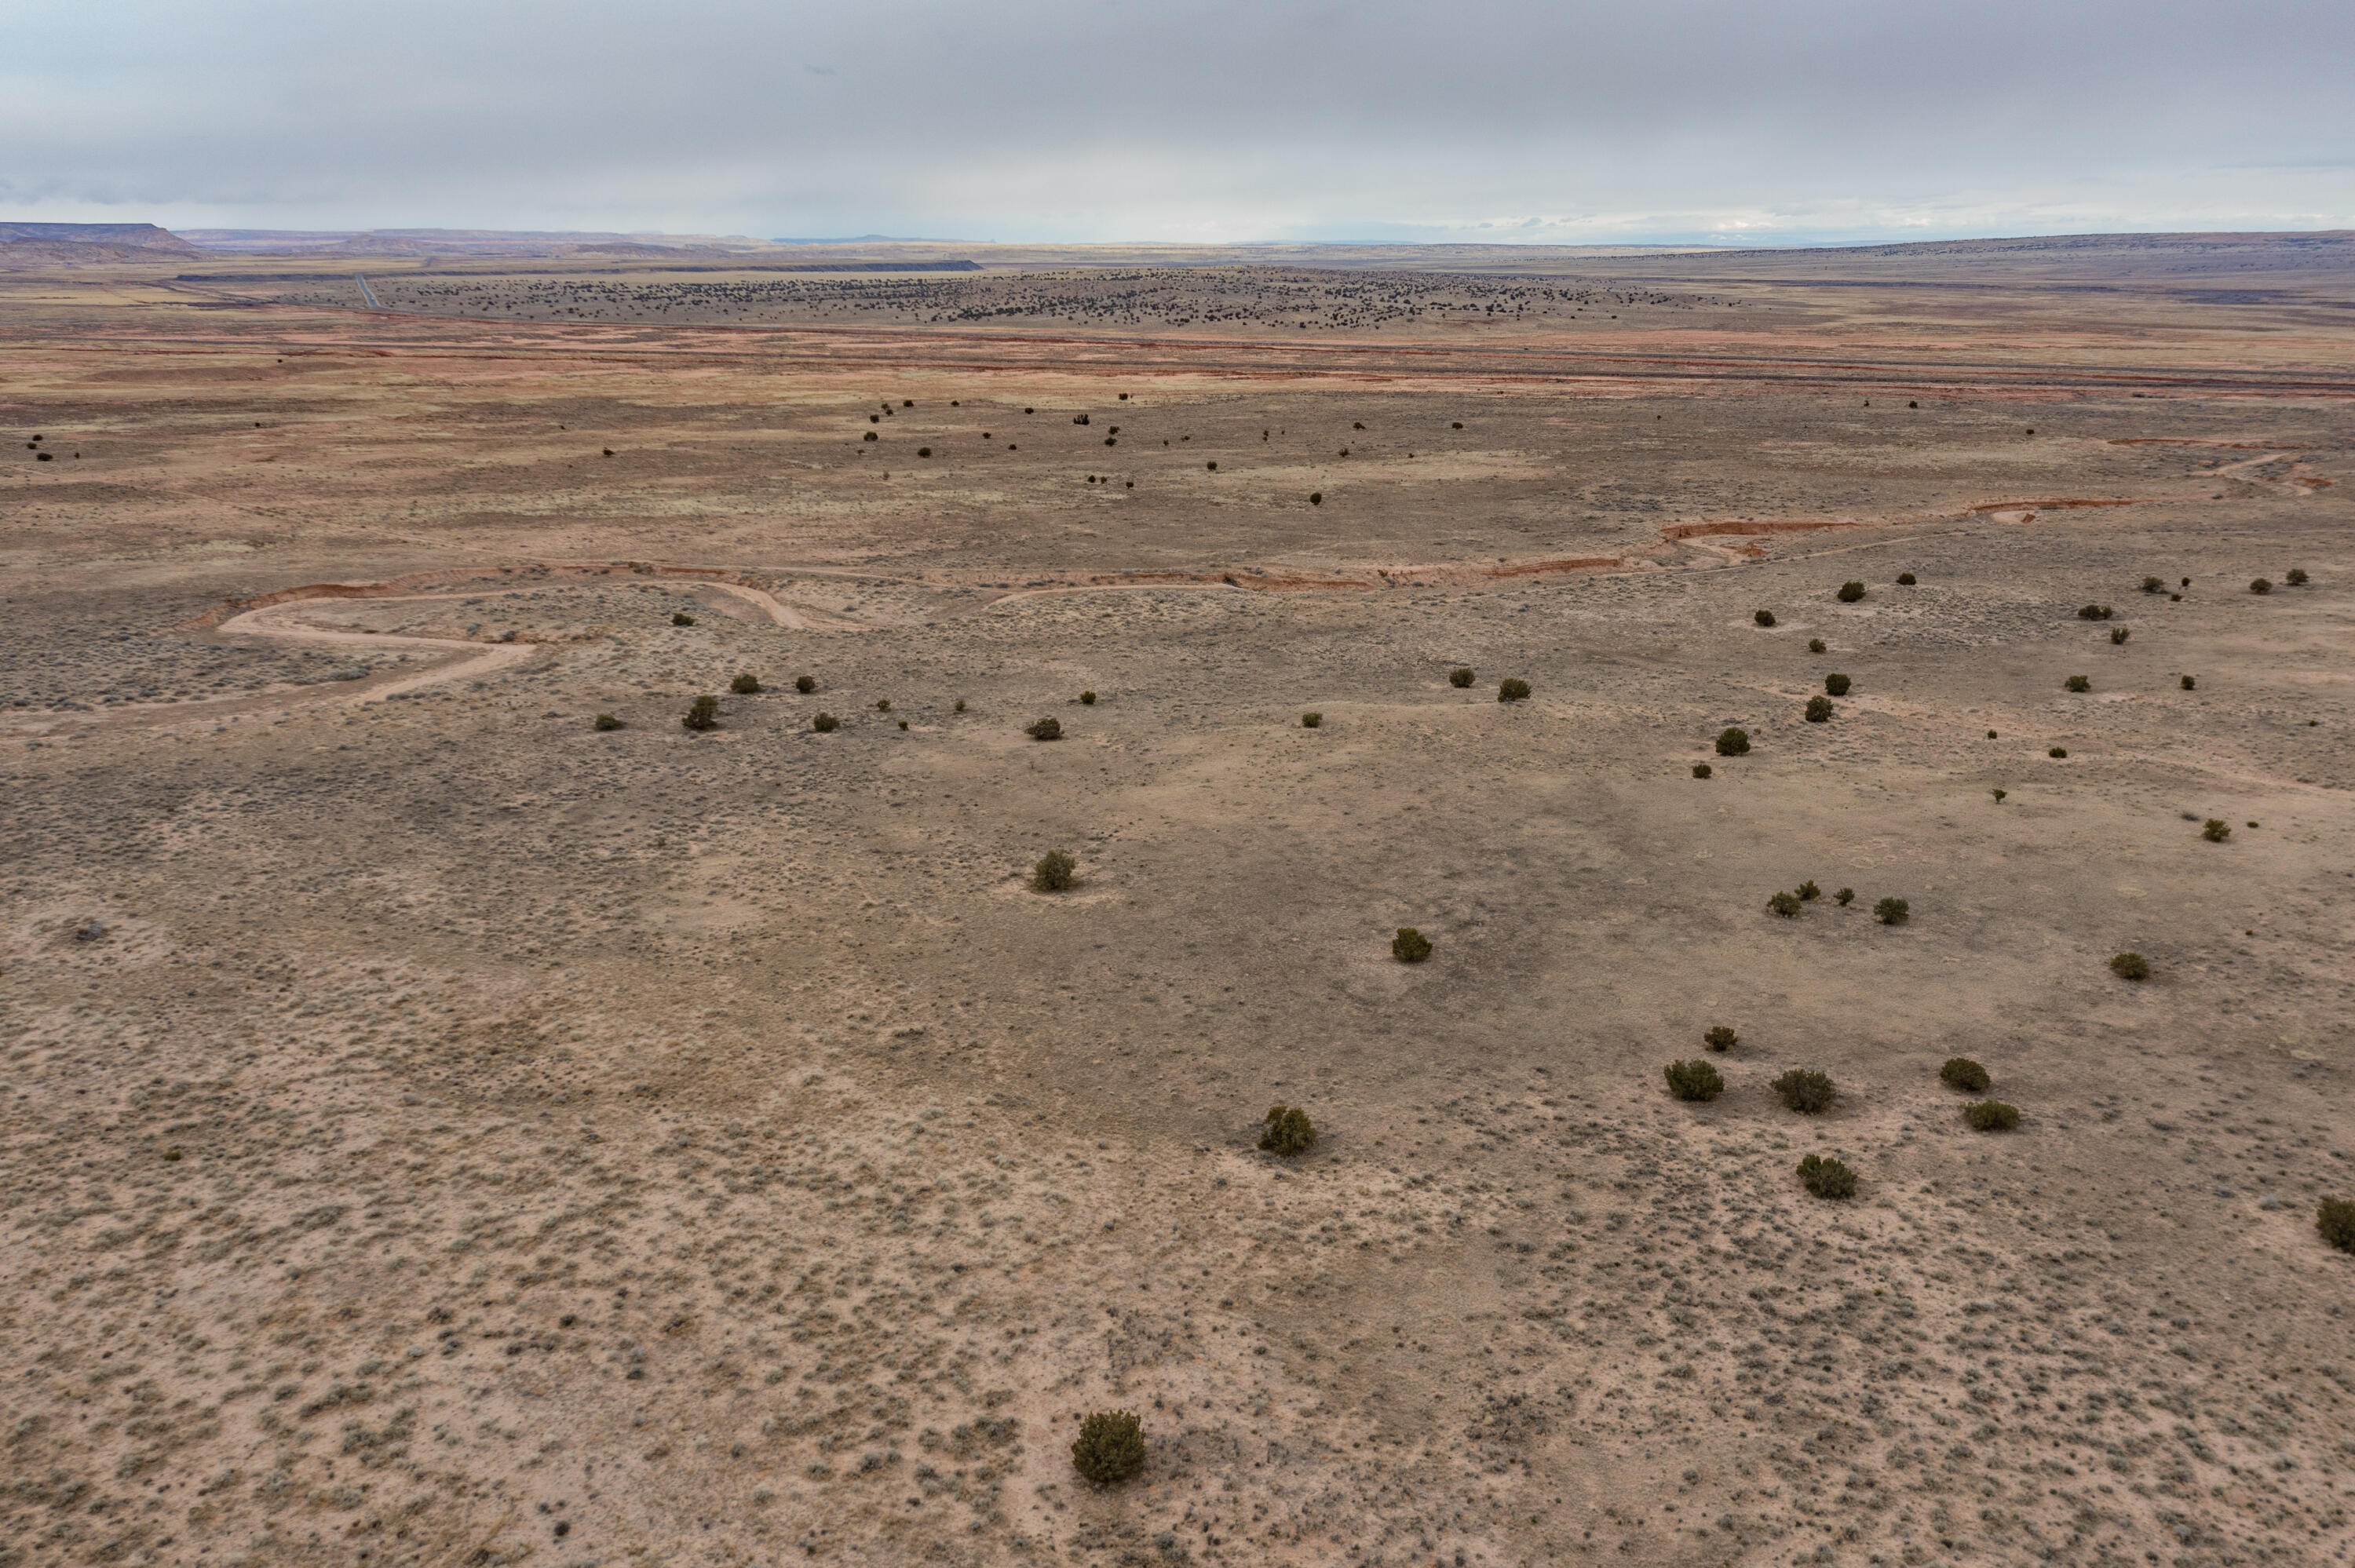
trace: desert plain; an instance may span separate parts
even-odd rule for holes
[[[2318,1234],[2318,1203],[2355,1195],[2355,238],[2249,235],[1705,255],[994,253],[960,272],[676,268],[643,257],[138,260],[0,270],[0,1565],[1317,1564],[2283,1564],[2345,1562],[2355,1476],[2355,1260]],[[1096,1487],[1070,1458],[1082,1415],[1135,1411],[1144,1468]],[[1975,1131],[1940,1064],[1979,1061],[2018,1127]],[[1797,1115],[1769,1086],[1792,1067],[1830,1075],[1831,1108]],[[1305,1155],[1255,1147],[1274,1104],[1314,1118]],[[1664,1065],[1702,1058],[1723,1078],[1714,1100],[1672,1098]],[[1853,1197],[1814,1197],[1794,1171],[1811,1154],[1853,1169]],[[1069,889],[1030,885],[1050,850],[1077,863]]]

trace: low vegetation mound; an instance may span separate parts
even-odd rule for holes
[[[1498,692],[1498,702],[1514,702],[1527,699],[1530,694],[1531,689],[1528,681],[1518,678],[1507,678],[1500,682]]]
[[[731,679],[730,690],[732,694],[740,695],[758,694],[762,690],[762,684],[757,676],[750,673],[741,673]]]
[[[1025,729],[1025,733],[1037,741],[1053,741],[1062,737],[1062,728],[1059,720],[1051,716],[1040,718]]]
[[[1829,1076],[1818,1071],[1795,1068],[1787,1071],[1774,1080],[1773,1086],[1787,1109],[1803,1114],[1818,1114],[1829,1108],[1837,1098],[1837,1090]]]
[[[696,697],[681,721],[684,727],[694,732],[709,731],[717,727],[718,700],[715,695],[706,694]]]
[[[2151,969],[2146,959],[2137,952],[2126,951],[2115,955],[2108,964],[2112,972],[2119,978],[2132,981],[2142,981],[2148,978]]]
[[[1873,913],[1880,923],[1892,926],[1906,923],[1910,918],[1910,906],[1907,900],[1894,896],[1885,896],[1876,903]]]
[[[1866,588],[1862,581],[1849,580],[1843,583],[1837,592],[1837,597],[1842,603],[1852,603],[1859,600],[1865,596]]]
[[[2317,1217],[2317,1231],[2327,1244],[2339,1251],[2355,1255],[2355,1201],[2327,1198],[2319,1202]]]
[[[1747,755],[1751,748],[1751,740],[1746,731],[1738,727],[1729,727],[1721,732],[1715,742],[1715,748],[1719,756],[1731,757]]]
[[[1740,1041],[1736,1031],[1728,1026],[1718,1025],[1710,1028],[1704,1033],[1704,1042],[1710,1050],[1721,1053],[1731,1051]]]
[[[1393,958],[1401,963],[1419,963],[1428,959],[1433,950],[1433,944],[1414,927],[1398,927],[1391,946]]]
[[[1070,854],[1059,849],[1050,851],[1034,864],[1030,885],[1034,890],[1044,893],[1065,891],[1072,886],[1075,879],[1076,862]]]

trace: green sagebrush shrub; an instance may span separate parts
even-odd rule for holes
[[[1773,1086],[1787,1108],[1804,1114],[1818,1114],[1829,1107],[1837,1098],[1837,1092],[1831,1078],[1818,1071],[1795,1068],[1787,1071],[1773,1081]]]
[[[1723,1082],[1714,1066],[1703,1060],[1679,1061],[1669,1063],[1664,1069],[1665,1078],[1673,1095],[1681,1101],[1702,1102],[1712,1100],[1723,1092]]]

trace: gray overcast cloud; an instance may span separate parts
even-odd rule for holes
[[[2232,7],[2114,0],[1916,5],[1809,0],[1775,6],[1704,0],[1617,4],[1302,5],[1146,0],[813,5],[725,0],[322,4],[317,0],[88,0],[77,6],[0,2],[0,217],[161,222],[172,227],[587,228],[814,237],[876,233],[985,239],[1817,240],[2145,228],[2355,228],[2355,5],[2347,0],[2257,0]]]

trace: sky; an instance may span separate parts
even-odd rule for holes
[[[2355,228],[2355,0],[1471,0],[1289,5],[1283,0],[400,0],[359,5],[309,0],[0,0],[0,218],[297,229],[429,227],[828,237],[876,234],[1001,241],[1670,243],[1793,244],[2134,230]]]

